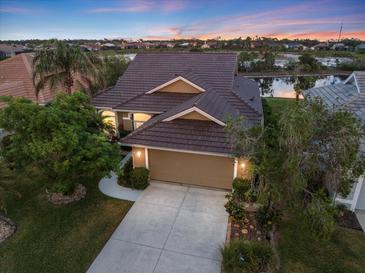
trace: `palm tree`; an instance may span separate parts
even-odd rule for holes
[[[60,41],[56,41],[51,47],[44,48],[36,53],[33,60],[33,81],[36,88],[37,96],[42,88],[48,84],[52,91],[56,86],[65,88],[65,93],[70,94],[75,83],[87,89],[94,81],[100,81],[98,74],[98,66],[102,63],[101,59],[90,53],[83,52],[79,47],[71,46],[64,42]]]

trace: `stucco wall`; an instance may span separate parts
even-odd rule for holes
[[[165,92],[170,92],[187,93],[200,93],[201,91],[192,86],[181,80],[179,80],[161,89],[160,91]]]
[[[244,159],[238,159],[237,168],[237,177],[238,177],[246,179],[250,179],[252,174],[252,166],[248,160]]]
[[[149,120],[151,117],[151,115],[150,114],[140,113],[134,113],[133,116],[134,116],[134,120],[137,121],[144,121],[144,122]]]
[[[137,148],[133,147],[132,150],[133,167],[146,167],[145,160],[145,152],[144,148]]]
[[[192,112],[187,114],[180,117],[179,118],[179,119],[183,119],[198,120],[205,120],[203,121],[208,120],[208,121],[211,120],[206,117],[195,111]]]

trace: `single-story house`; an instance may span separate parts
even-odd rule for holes
[[[245,123],[249,126],[262,124],[263,114],[259,89],[256,82],[237,75],[237,55],[233,53],[139,53],[131,63],[126,71],[113,88],[104,91],[93,97],[92,101],[95,107],[109,117],[111,123],[121,130],[128,130],[133,131],[121,140],[123,145],[132,147],[133,167],[145,167],[149,169],[151,179],[156,180],[225,189],[231,189],[232,179],[238,176],[249,177],[248,162],[244,159],[236,159],[232,156],[231,145],[228,135],[225,130],[226,118],[231,117],[245,116]]]
[[[365,53],[365,44],[363,43],[358,45],[355,47],[355,50],[362,53]]]
[[[48,85],[47,85],[40,91],[37,98],[36,94],[36,90],[33,81],[33,53],[22,53],[13,57],[0,61],[0,96],[5,96],[24,97],[34,102],[38,102],[39,104],[43,105],[51,101],[55,96],[55,94],[62,88],[54,88],[52,91]],[[4,102],[0,102],[0,108],[5,107],[6,104]],[[81,87],[75,85],[72,90],[77,90]]]
[[[0,44],[0,57],[6,57],[6,58],[15,56],[16,55],[25,52],[27,49],[28,48],[22,45],[12,44],[13,45],[5,44]]]
[[[306,98],[320,97],[329,108],[338,109],[345,109],[354,113],[357,118],[365,125],[365,71],[355,71],[343,82],[337,84],[314,88],[304,91],[303,94]],[[355,182],[354,182],[351,193],[346,197],[342,197],[338,196],[335,198],[337,202],[346,205],[351,211],[365,211],[365,175],[363,175]],[[363,144],[360,153],[365,154],[365,140],[363,140]]]
[[[32,71],[32,65],[33,59],[32,54],[28,53],[22,53],[10,58],[4,60],[0,62],[0,96],[7,96],[24,97],[34,102],[38,102],[43,105],[53,99],[53,95],[50,89],[48,88],[43,89],[39,94],[38,101],[36,95],[36,90],[33,84]],[[5,103],[0,102],[0,108],[5,106]]]

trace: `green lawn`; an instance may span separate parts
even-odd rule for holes
[[[304,229],[301,229],[301,224],[299,219],[293,219],[282,224],[279,230],[280,234],[279,249],[281,264],[280,272],[364,272],[365,268],[365,235],[360,231],[338,227],[331,240],[322,242],[315,239]]]
[[[19,176],[16,184],[23,197],[8,205],[7,215],[17,223],[18,229],[15,235],[0,244],[0,272],[85,272],[133,203],[109,198],[100,193],[97,187],[97,179],[83,183],[88,189],[86,197],[82,200],[73,204],[61,206],[54,206],[39,197],[40,188],[36,186],[37,177],[27,176]]]
[[[289,98],[270,97],[264,97],[263,100],[265,100],[272,109],[273,114],[276,115],[277,115],[287,107],[291,105],[293,105],[297,103],[295,99]]]

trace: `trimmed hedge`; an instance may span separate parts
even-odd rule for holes
[[[131,159],[124,165],[124,166],[120,171],[118,174],[118,184],[125,187],[128,187],[136,189],[145,189],[149,184],[149,170],[143,167],[138,167],[133,169],[133,163]]]
[[[136,167],[138,168],[134,168],[130,175],[130,183],[131,183],[133,188],[138,189],[145,189],[149,184],[149,170],[143,167]]]

